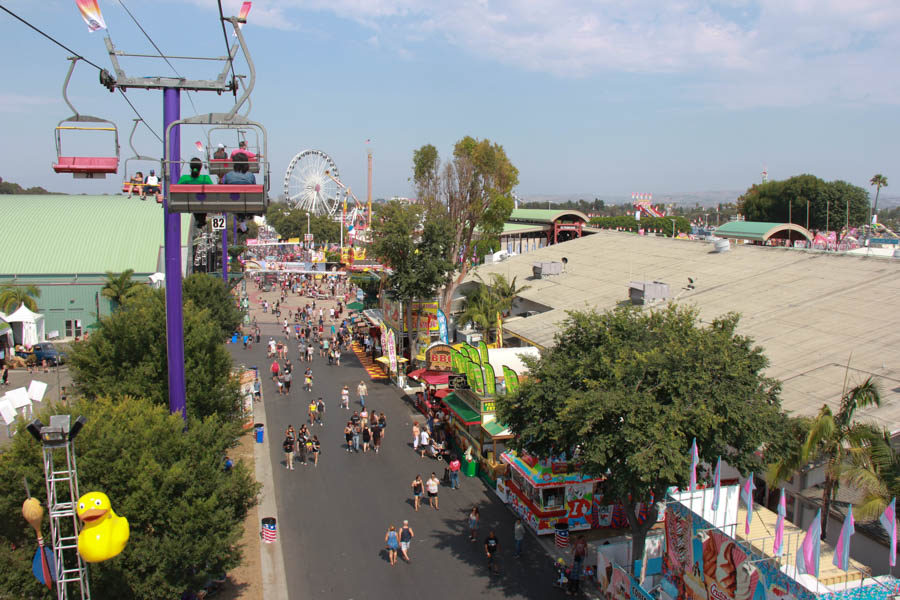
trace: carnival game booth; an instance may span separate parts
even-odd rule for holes
[[[426,416],[436,407],[440,407],[440,400],[450,394],[449,379],[453,375],[451,358],[453,350],[452,346],[440,342],[436,342],[428,346],[421,355],[425,363],[425,367],[413,370],[408,373],[408,377],[421,385],[421,389],[415,392],[415,398],[416,408]]]
[[[498,492],[521,518],[539,535],[554,533],[558,524],[566,522],[569,531],[587,530],[592,528],[593,498],[596,485],[602,478],[586,476],[578,471],[575,464],[567,462],[564,456],[550,459],[539,460],[527,454],[520,456],[510,450],[500,455],[500,460],[509,466],[508,477],[498,481]]]

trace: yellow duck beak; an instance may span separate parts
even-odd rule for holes
[[[83,522],[88,523],[94,522],[99,520],[103,518],[109,511],[105,509],[88,509],[79,515],[79,516]]]

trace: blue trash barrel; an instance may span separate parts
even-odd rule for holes
[[[264,424],[259,423],[255,424],[255,429],[256,443],[262,444],[264,440]]]

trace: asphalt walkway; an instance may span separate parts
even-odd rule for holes
[[[263,341],[246,351],[239,345],[228,346],[237,363],[258,366],[262,379],[266,428],[265,442],[273,470],[279,541],[283,551],[289,598],[296,600],[318,599],[445,598],[549,598],[565,595],[551,586],[554,576],[551,560],[533,538],[527,537],[523,558],[513,557],[513,515],[480,479],[461,477],[461,490],[440,487],[440,510],[429,509],[425,501],[419,512],[414,512],[410,484],[417,473],[425,479],[434,471],[440,478],[446,463],[420,457],[412,451],[411,425],[420,416],[402,397],[400,390],[385,381],[372,381],[353,351],[343,354],[341,367],[327,365],[327,360],[315,356],[311,365],[315,379],[312,395],[302,390],[302,375],[307,363],[301,362],[294,343],[289,356],[294,366],[294,385],[290,396],[279,396],[271,378],[266,377],[271,361],[265,358],[265,341],[282,333],[273,316],[257,310],[258,292],[250,292]],[[295,471],[286,470],[281,446],[288,423],[297,428],[305,421],[308,399],[322,395],[327,406],[324,426],[313,427],[323,445],[318,467],[295,465]],[[364,379],[369,387],[368,409],[387,414],[387,429],[380,453],[347,453],[342,430],[357,404],[355,388]],[[412,562],[390,566],[383,538],[390,524],[399,528],[407,518],[416,534],[409,552]],[[501,542],[500,575],[489,574],[482,541],[493,528]],[[481,521],[478,543],[468,542],[466,516],[474,503],[480,505]],[[340,388],[345,384],[351,389],[351,411],[340,409]],[[286,305],[295,309],[311,300],[292,296]],[[263,295],[274,301],[274,292]]]

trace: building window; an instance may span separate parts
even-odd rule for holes
[[[69,338],[72,337],[80,337],[82,334],[82,328],[80,320],[65,320],[65,337]]]

